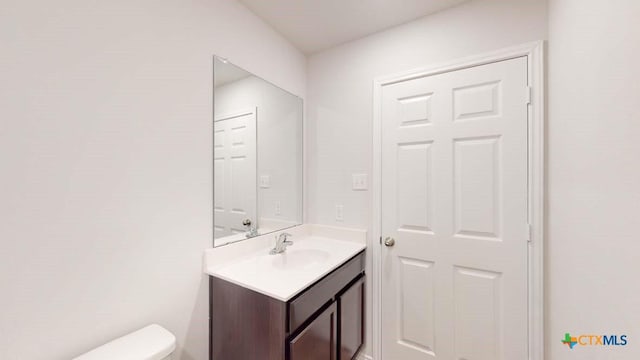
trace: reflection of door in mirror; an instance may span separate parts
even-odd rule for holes
[[[291,227],[302,223],[302,130],[303,108],[302,99],[234,65],[228,61],[215,57],[214,62],[214,105],[213,112],[215,136],[214,141],[214,246],[219,246]]]
[[[257,197],[256,170],[257,166],[256,141],[256,124],[257,110],[255,107],[216,118],[214,124],[214,210],[215,214],[214,235],[215,239],[226,236],[246,233],[250,227],[257,227]],[[251,224],[247,225],[247,219]]]

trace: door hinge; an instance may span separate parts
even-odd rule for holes
[[[532,103],[533,92],[533,88],[531,86],[527,86],[526,93],[526,104],[528,105]]]
[[[529,224],[527,224],[526,227],[526,232],[527,242],[531,242],[533,237],[533,229],[531,225]]]

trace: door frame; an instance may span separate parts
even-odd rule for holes
[[[372,351],[373,359],[382,360],[382,331],[381,327],[382,305],[381,263],[382,259],[381,208],[381,182],[382,120],[381,111],[383,86],[412,79],[444,73],[521,57],[527,57],[529,95],[528,118],[528,213],[530,228],[530,238],[528,250],[528,355],[528,360],[544,360],[544,224],[545,158],[545,41],[538,41],[457,60],[446,63],[413,70],[393,75],[376,78],[373,83],[373,162],[372,185],[372,226],[373,230],[372,243],[373,262],[372,291],[374,295],[372,301],[372,334],[373,342]]]

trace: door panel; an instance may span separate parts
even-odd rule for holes
[[[499,348],[502,325],[500,304],[501,300],[501,273],[458,267],[456,266],[454,272],[455,326],[455,333],[456,345],[455,352],[459,358],[466,359],[492,360],[501,358]]]
[[[385,85],[382,90],[382,235],[395,238],[395,246],[384,247],[382,257],[382,326],[384,359],[499,360],[525,359],[527,355],[527,149],[527,59],[524,57]]]
[[[434,279],[434,266],[432,262],[400,257],[398,280],[400,286],[398,290],[398,304],[399,334],[398,339],[401,345],[423,353],[426,355],[433,356],[435,334],[434,311]],[[414,308],[421,308],[422,311],[415,312]]]
[[[477,120],[486,117],[499,115],[501,94],[500,80],[482,84],[476,84],[459,88],[453,89],[454,107],[454,121]]]
[[[500,162],[500,137],[485,137],[466,139],[454,140],[454,178],[455,236],[462,236],[466,235],[497,239],[499,235],[500,225],[500,176],[499,172]]]
[[[430,200],[433,195],[431,189],[432,182],[431,161],[431,143],[427,142],[398,145],[398,159],[397,180],[398,188],[403,190],[397,192],[398,209],[397,216],[397,222],[401,231],[423,233],[431,231],[433,218],[433,207]]]

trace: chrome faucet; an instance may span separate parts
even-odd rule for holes
[[[247,232],[245,233],[245,237],[248,238],[250,238],[258,236],[259,234],[256,226],[251,226]]]
[[[257,226],[256,225],[252,225],[252,221],[250,219],[245,219],[242,223],[247,229],[247,233],[246,231],[245,235],[246,238],[250,238],[258,236],[259,234],[257,230]]]
[[[280,254],[285,252],[288,245],[294,245],[293,241],[287,240],[287,238],[292,236],[291,234],[284,232],[276,236],[276,240],[275,247],[270,251],[270,255]]]

